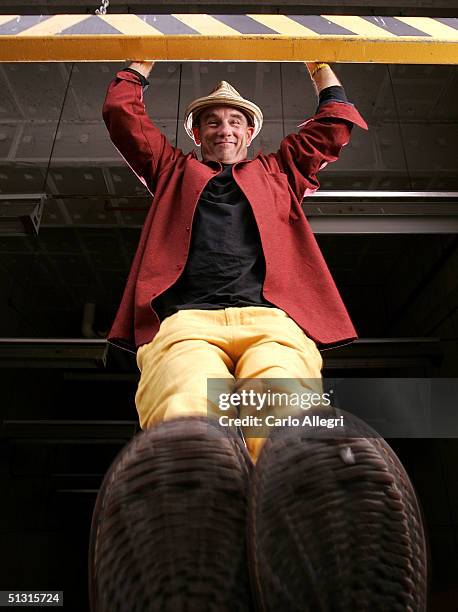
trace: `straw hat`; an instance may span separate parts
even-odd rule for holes
[[[252,102],[243,98],[235,88],[225,81],[221,81],[209,95],[199,98],[190,103],[185,112],[184,127],[188,135],[194,140],[192,128],[198,115],[205,109],[211,106],[228,106],[240,109],[249,117],[254,128],[253,139],[255,138],[261,129],[263,121],[263,117],[262,112],[258,106]]]

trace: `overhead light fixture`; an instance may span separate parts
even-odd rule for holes
[[[37,236],[43,211],[45,196],[44,194],[0,194],[0,236],[23,236],[30,235]]]

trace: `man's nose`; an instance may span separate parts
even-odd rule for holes
[[[230,123],[227,121],[222,121],[219,126],[219,132],[222,134],[229,134],[232,132],[232,128]]]

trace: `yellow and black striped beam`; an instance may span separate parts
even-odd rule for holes
[[[344,16],[330,15],[313,16],[252,14],[237,15],[182,14],[154,15],[112,14],[108,15],[0,16],[0,62],[27,61],[117,61],[151,59],[177,61],[195,60],[200,61],[305,61],[399,63],[422,64],[458,64],[458,18]]]

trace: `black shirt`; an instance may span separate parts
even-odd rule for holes
[[[232,175],[232,165],[224,165],[222,171],[209,182],[203,191],[197,206],[193,222],[191,244],[187,263],[183,272],[178,281],[159,298],[155,302],[154,308],[162,319],[181,309],[217,309],[229,307],[260,306],[274,307],[262,297],[262,287],[265,275],[265,263],[258,230],[250,204],[236,183]]]

